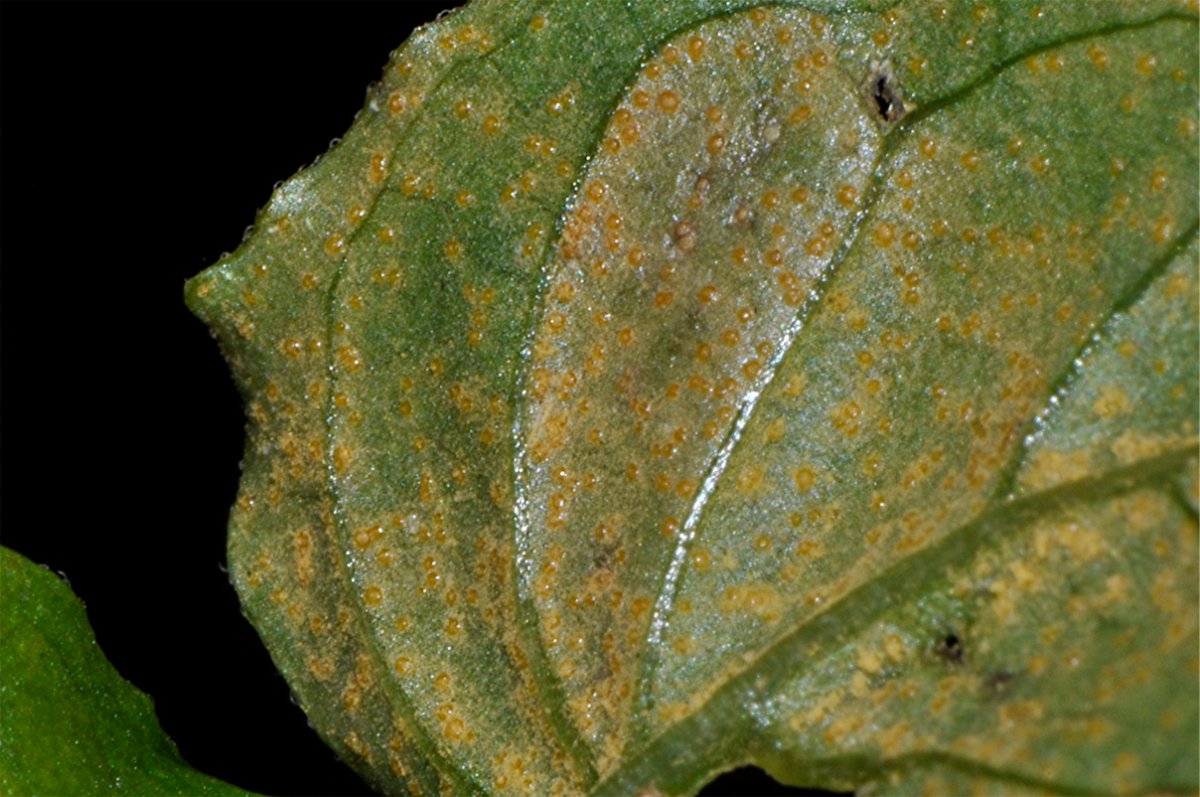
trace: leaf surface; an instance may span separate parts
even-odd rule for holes
[[[189,303],[215,329],[245,395],[250,419],[246,470],[230,529],[230,562],[243,603],[320,733],[380,789],[472,793],[693,793],[715,772],[750,762],[798,785],[904,792],[966,787],[1037,793],[1196,789],[1197,48],[1195,8],[1175,3],[1064,5],[634,3],[562,3],[516,7],[482,0],[416,33],[396,54],[348,136],[319,162],[279,188],[241,249],[188,284]]]
[[[151,700],[122,679],[103,656],[89,626],[84,608],[62,579],[7,548],[0,548],[0,721],[0,792],[9,795],[244,795],[248,793],[190,768],[159,727]]]

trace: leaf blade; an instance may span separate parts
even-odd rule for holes
[[[0,635],[4,640],[0,655],[0,787],[6,794],[149,794],[244,795],[249,793],[190,768],[158,725],[150,698],[122,679],[103,656],[89,627],[83,607],[60,578],[7,548],[0,548]]]
[[[271,608],[281,589],[242,586],[290,679],[299,672],[305,704],[343,704],[316,723],[381,784],[430,789],[447,777],[458,790],[583,789],[664,733],[780,635],[989,508],[1025,476],[1019,444],[1079,348],[1109,315],[1120,325],[1122,291],[1150,274],[1146,264],[1194,231],[1194,154],[1172,142],[1194,138],[1193,15],[1170,3],[1101,7],[1087,16],[1011,2],[950,15],[934,5],[813,4],[746,10],[746,3],[540,6],[506,18],[499,4],[479,3],[427,31],[443,70],[414,105],[402,90],[406,127],[330,154],[379,184],[348,233],[325,237],[327,292],[312,317],[316,355],[287,386],[285,407],[312,391],[303,421],[263,420],[243,496],[260,501],[282,482],[273,434],[319,429],[302,497],[312,503],[303,536],[285,511],[280,523],[245,517],[241,559],[290,595],[312,593],[341,639],[334,686],[314,684],[294,650],[323,651],[302,627],[308,607]],[[735,220],[748,195],[764,194],[752,217],[768,219],[795,173],[814,180],[803,213],[762,234],[805,239],[747,247],[769,267],[730,287],[721,212],[689,218],[679,202],[711,188]],[[668,419],[675,365],[690,358],[705,364],[694,392],[726,398],[709,443],[693,444],[709,421],[701,399]],[[670,460],[665,488],[644,469],[623,492],[616,460],[581,453],[590,432],[616,439],[619,456]],[[628,329],[573,332],[572,306],[628,308],[654,302]],[[811,99],[787,118],[829,134],[806,142],[756,104],[784,87]],[[765,312],[762,326],[705,326],[703,306],[736,299]],[[1179,409],[1152,391],[1166,452],[1195,441]],[[691,165],[701,149],[746,167],[728,190]],[[345,200],[330,191],[297,254],[306,263]],[[567,435],[556,418],[579,406],[582,393],[603,422]],[[872,121],[883,88],[911,104],[891,122]],[[838,130],[853,130],[855,167],[838,169]],[[598,378],[596,338],[628,374]],[[1172,348],[1170,372],[1184,375],[1196,352]],[[304,557],[316,545],[324,571],[301,581]],[[253,408],[270,404],[270,384],[247,385]],[[737,112],[727,130],[712,109],[726,100]],[[620,269],[600,287],[606,247]],[[625,191],[632,213],[600,211]],[[1048,98],[1073,114],[1066,136]],[[573,461],[549,462],[554,435]],[[657,268],[699,262],[699,270],[654,274]],[[234,291],[252,276],[229,267]],[[1110,182],[1097,180],[1117,148]],[[390,106],[379,92],[368,119]],[[249,246],[230,261],[251,267]],[[622,420],[625,407],[652,420]]]

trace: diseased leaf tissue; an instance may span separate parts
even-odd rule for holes
[[[243,603],[319,733],[380,790],[426,794],[692,793],[719,770],[754,762],[787,783],[879,793],[1195,792],[1197,785],[1197,12],[1196,3],[853,2],[475,2],[403,44],[341,145],[278,189],[239,251],[188,283],[188,302],[216,331],[244,394],[250,423],[245,473],[230,525],[230,563]]]

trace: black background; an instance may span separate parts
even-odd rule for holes
[[[361,5],[74,5],[5,3],[0,13],[0,143],[3,411],[1,542],[64,575],[85,603],[100,644],[121,674],[154,697],[161,725],[193,766],[240,786],[273,795],[370,793],[313,733],[251,627],[242,617],[224,568],[224,527],[236,490],[243,424],[240,402],[214,341],[182,303],[183,282],[234,248],[275,184],[308,163],[345,131],[394,47],[448,4],[410,2]],[[712,783],[705,794],[793,794],[753,770],[741,770]]]

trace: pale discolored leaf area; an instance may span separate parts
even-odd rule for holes
[[[238,251],[188,283],[188,302],[216,331],[245,397],[250,421],[245,474],[230,526],[230,564],[243,603],[319,733],[380,790],[417,793],[693,793],[717,772],[752,762],[786,783],[872,792],[1185,793],[1197,789],[1197,57],[1195,4],[724,3],[477,2],[419,31],[399,49],[343,142],[279,189]]]

